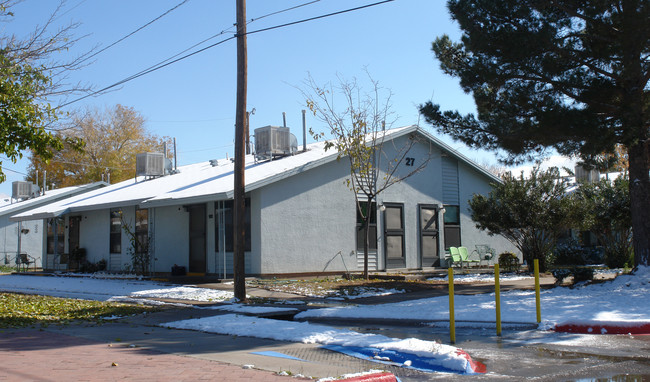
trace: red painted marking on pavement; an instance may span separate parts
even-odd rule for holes
[[[558,325],[553,329],[557,332],[579,333],[584,334],[625,334],[646,335],[650,335],[650,323],[642,323],[638,325],[626,325],[586,323],[582,324],[578,323],[571,323]]]
[[[380,372],[382,373],[365,374],[367,375],[360,376],[344,379],[341,381],[350,382],[396,382],[397,380],[394,374],[387,372]]]
[[[476,361],[473,360],[469,354],[464,351],[460,349],[459,348],[456,352],[457,354],[462,356],[466,358],[468,361],[473,371],[477,373],[486,373],[487,370],[486,365],[480,362]]]

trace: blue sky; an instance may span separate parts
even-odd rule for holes
[[[392,110],[399,117],[394,127],[419,123],[432,131],[418,116],[417,105],[431,99],[446,109],[455,109],[467,114],[475,110],[471,97],[463,93],[456,79],[442,74],[430,48],[432,40],[445,33],[458,40],[460,31],[447,12],[444,0],[396,0],[385,4],[287,27],[248,35],[248,110],[256,109],[251,119],[251,128],[282,124],[282,112],[286,112],[287,124],[302,143],[301,110],[305,108],[304,98],[299,90],[310,73],[318,84],[337,81],[337,76],[365,78],[364,67],[382,86],[393,91]],[[118,104],[132,107],[146,117],[148,130],[158,135],[176,137],[179,166],[233,154],[236,81],[236,49],[234,39],[186,59],[134,80],[100,96],[88,98],[65,107],[67,111],[90,107],[106,108]],[[233,35],[235,16],[235,0],[189,0],[172,12],[130,37],[94,57],[92,64],[71,74],[70,81],[78,81],[102,88],[128,77],[223,31],[229,31],[192,50],[218,42]],[[125,36],[179,4],[182,0],[68,0],[56,22],[58,26],[76,22],[81,24],[75,31],[75,36],[84,38],[71,50],[62,54],[61,59],[85,52],[94,47],[103,48]],[[264,17],[271,13],[309,2],[309,0],[247,0],[248,32],[368,4],[374,0],[323,0],[289,11]],[[15,21],[0,26],[3,34],[25,35],[47,20],[58,2],[51,0],[27,0],[14,8]],[[11,194],[11,181],[23,179],[29,160],[24,159],[15,164],[3,159],[7,181],[0,185],[0,193]],[[494,155],[469,150],[445,137],[440,137],[467,156],[480,162],[495,162]],[[308,114],[307,126],[323,132],[326,128]]]

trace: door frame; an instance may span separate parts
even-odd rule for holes
[[[441,257],[440,244],[440,205],[434,204],[418,204],[418,236],[419,240],[418,249],[418,257],[420,264],[420,268],[425,267],[425,258],[423,252],[424,237],[436,237],[436,242],[437,260],[434,261],[433,266],[440,266]],[[425,231],[422,225],[422,210],[423,208],[435,210],[435,229]],[[431,265],[427,265],[429,268]]]
[[[406,234],[405,212],[404,203],[396,203],[384,202],[383,205],[385,208],[383,211],[383,229],[384,239],[383,241],[385,265],[386,269],[406,268],[406,253],[405,248]],[[394,258],[389,260],[388,253],[388,236],[399,236],[402,238],[401,243],[401,251],[402,255],[401,259]],[[387,229],[387,210],[390,208],[400,208],[401,228],[399,229]]]
[[[205,274],[207,270],[207,205],[204,203],[184,206],[188,213],[188,273],[196,273]],[[193,237],[198,237],[199,240],[202,240],[203,253],[195,257],[193,255]],[[192,220],[194,216],[201,216],[202,222],[202,229],[198,231],[196,230],[192,230],[193,227]]]

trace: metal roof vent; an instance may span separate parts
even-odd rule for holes
[[[12,198],[17,200],[22,199],[27,199],[38,196],[39,192],[39,188],[32,183],[27,181],[13,181],[12,184]]]
[[[260,159],[271,159],[284,156],[293,155],[297,150],[297,140],[295,136],[290,133],[290,129],[287,127],[267,126],[255,129],[254,133],[255,139],[255,149],[256,157]]]
[[[170,166],[166,166],[166,159],[163,153],[141,153],[136,155],[136,176],[144,176],[151,177],[164,176],[166,172],[166,167],[172,167]]]

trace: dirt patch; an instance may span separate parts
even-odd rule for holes
[[[387,294],[407,293],[438,288],[446,281],[434,280],[415,280],[411,281],[397,280],[387,280],[373,279],[369,280],[357,279],[331,278],[333,279],[286,280],[282,279],[266,280],[262,279],[249,281],[247,284],[252,287],[261,288],[272,291],[297,294],[312,297],[331,297],[354,298],[376,295]]]

